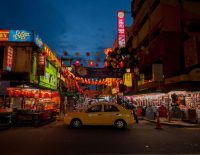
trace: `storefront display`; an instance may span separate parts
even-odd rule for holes
[[[17,124],[26,123],[31,123],[36,126],[39,125],[40,122],[48,120],[53,118],[60,110],[60,99],[59,94],[57,91],[43,90],[38,89],[22,88],[8,88],[8,95],[9,95],[11,99],[10,106],[13,110],[16,116],[16,122]]]
[[[167,117],[169,112],[172,119],[177,119],[194,123],[196,123],[198,118],[197,119],[197,114],[196,110],[199,105],[200,107],[200,92],[180,91],[172,91],[168,93],[157,93],[141,94],[130,96],[125,96],[126,100],[130,101],[135,104],[139,107],[149,107],[156,106],[160,117]],[[148,117],[151,118],[153,117],[152,113],[150,113],[147,109],[148,113]]]

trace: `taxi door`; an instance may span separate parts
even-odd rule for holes
[[[103,108],[104,111],[102,117],[103,115],[104,125],[113,125],[116,120],[121,117],[122,117],[122,115],[117,107],[113,105],[109,105],[105,104]]]
[[[94,105],[90,107],[86,112],[84,120],[86,126],[87,125],[102,125],[103,120],[102,117],[102,105]]]

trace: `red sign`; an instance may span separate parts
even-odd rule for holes
[[[42,53],[38,53],[38,58],[37,62],[38,60],[37,65],[37,75],[44,76],[45,75],[45,71],[46,59],[45,57]]]
[[[120,48],[123,47],[125,47],[125,22],[124,11],[118,11],[118,43]]]
[[[0,41],[8,41],[9,35],[9,30],[0,30]]]
[[[6,59],[5,64],[6,62],[4,69],[8,71],[11,71],[12,69],[13,54],[13,48],[9,46],[5,49],[7,50],[6,53],[6,57],[5,57]]]

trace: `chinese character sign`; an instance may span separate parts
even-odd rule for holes
[[[5,70],[10,71],[12,70],[12,66],[13,56],[13,48],[9,46],[7,47],[6,58],[6,63]]]
[[[125,22],[124,11],[118,11],[118,43],[120,48],[125,47]]]
[[[0,30],[0,41],[8,41],[9,35],[9,30]]]
[[[40,76],[45,75],[45,70],[46,62],[46,58],[42,53],[38,53],[37,67],[37,75],[42,75]]]

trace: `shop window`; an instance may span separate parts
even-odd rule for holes
[[[157,7],[160,3],[160,0],[154,0],[154,1],[150,8],[151,12],[153,12]]]
[[[88,113],[93,112],[100,112],[101,111],[102,105],[97,105],[90,107],[87,111]]]
[[[117,107],[112,105],[104,105],[104,112],[118,112],[119,111]]]

